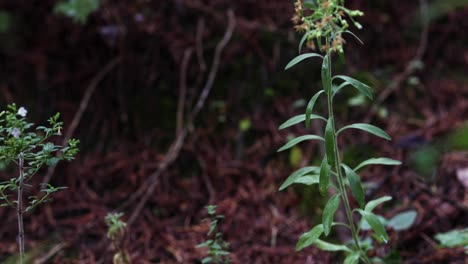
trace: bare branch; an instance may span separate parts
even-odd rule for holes
[[[151,195],[152,195],[157,185],[160,176],[173,162],[177,157],[188,133],[187,127],[183,127],[177,135],[168,152],[164,159],[159,165],[157,170],[148,177],[145,183],[141,185],[142,187],[131,197],[128,200],[122,207],[125,207],[140,197],[140,200],[128,220],[127,224],[130,226],[140,214],[141,211]],[[222,52],[231,38],[236,25],[234,13],[232,10],[228,10],[228,15],[229,19],[227,28],[223,38],[216,46],[213,60],[207,81],[200,95],[196,104],[190,114],[188,122],[190,125],[203,107],[206,100],[211,90],[219,68],[219,64]]]

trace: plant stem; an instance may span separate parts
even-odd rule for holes
[[[327,101],[328,107],[329,117],[331,121],[331,125],[333,130],[334,152],[335,162],[335,169],[338,183],[338,187],[341,194],[342,200],[344,204],[345,209],[347,218],[349,223],[349,227],[352,235],[355,246],[362,254],[364,260],[366,264],[371,264],[371,263],[364,251],[361,249],[360,244],[358,238],[358,234],[352,216],[352,211],[350,205],[348,196],[346,191],[346,187],[344,181],[343,173],[341,168],[341,164],[337,139],[335,123],[334,118],[332,95],[333,95],[332,89],[329,89],[329,93],[327,93]],[[330,79],[331,77],[331,53],[329,50],[326,55],[328,58],[328,68]],[[330,43],[327,43],[328,48]]]
[[[22,264],[24,263],[24,237],[23,216],[23,202],[22,198],[23,194],[24,169],[24,154],[21,152],[19,155],[19,181],[17,202],[18,234],[19,254],[19,263]]]

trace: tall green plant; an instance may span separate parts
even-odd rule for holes
[[[71,161],[78,152],[77,144],[79,140],[70,139],[67,146],[58,146],[49,141],[52,136],[57,136],[61,135],[61,131],[62,123],[58,121],[59,115],[58,113],[48,120],[50,127],[39,126],[32,130],[33,124],[26,121],[27,111],[24,107],[17,108],[15,104],[8,105],[7,110],[0,112],[0,160],[2,166],[11,165],[16,165],[17,171],[16,176],[11,177],[9,181],[4,182],[0,182],[0,207],[9,206],[16,209],[17,215],[18,229],[19,263],[24,264],[24,235],[23,218],[25,212],[30,212],[38,206],[50,200],[53,193],[64,188],[62,187],[54,187],[48,184],[41,188],[42,195],[34,196],[29,196],[26,204],[24,200],[24,191],[32,187],[29,183],[34,175],[45,165],[55,165],[61,160]],[[16,193],[16,199],[11,197]]]
[[[374,164],[387,165],[400,165],[399,161],[388,158],[371,158],[352,168],[344,163],[341,159],[340,149],[337,139],[340,135],[350,129],[356,129],[364,131],[387,140],[391,139],[387,133],[374,125],[362,123],[351,124],[340,128],[336,126],[333,108],[333,98],[345,88],[351,87],[367,97],[373,99],[372,91],[369,86],[357,80],[345,75],[332,75],[332,68],[333,55],[337,53],[341,55],[344,53],[343,46],[344,42],[343,35],[347,33],[357,38],[348,28],[347,16],[359,30],[362,26],[353,19],[364,14],[360,11],[344,8],[344,0],[314,0],[303,3],[297,0],[295,4],[295,14],[293,18],[296,29],[304,33],[299,45],[299,52],[304,44],[323,53],[307,53],[297,56],[286,65],[287,70],[302,61],[309,58],[322,59],[321,75],[322,83],[322,89],[313,95],[308,104],[305,113],[291,118],[281,125],[279,129],[283,129],[304,122],[306,127],[310,126],[311,119],[323,120],[324,124],[324,137],[317,135],[303,135],[292,139],[277,151],[284,151],[303,141],[310,140],[317,140],[325,145],[325,152],[320,166],[310,166],[299,169],[289,176],[279,189],[282,190],[294,183],[311,185],[318,184],[321,195],[327,196],[331,188],[333,194],[328,200],[323,210],[322,223],[317,225],[300,237],[296,247],[298,251],[313,244],[324,251],[341,251],[346,254],[345,263],[359,263],[360,260],[366,263],[371,263],[366,251],[368,247],[363,246],[359,235],[361,227],[355,220],[355,214],[359,215],[371,228],[374,232],[374,237],[380,242],[387,243],[388,237],[384,225],[373,211],[375,207],[384,202],[392,199],[388,195],[366,203],[364,189],[357,171],[365,166]],[[350,230],[352,238],[352,243],[332,244],[321,239],[322,235],[329,236],[334,226],[343,226]],[[320,96],[327,103],[328,116],[313,114],[314,107]],[[335,222],[334,217],[341,203],[345,208],[347,222]],[[357,202],[358,207],[353,209],[350,200],[351,194]],[[349,186],[350,195],[347,190]]]

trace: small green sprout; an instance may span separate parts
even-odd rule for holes
[[[216,205],[209,205],[205,207],[209,216],[210,223],[209,230],[207,234],[208,238],[212,238],[204,242],[197,245],[196,248],[204,247],[208,248],[206,252],[207,256],[202,260],[202,264],[212,263],[217,264],[227,264],[231,262],[228,256],[230,254],[228,250],[229,246],[229,243],[223,240],[221,232],[217,232],[213,235],[217,228],[219,221],[225,216],[216,214]]]

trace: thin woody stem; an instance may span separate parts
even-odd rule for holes
[[[24,154],[21,152],[19,155],[19,184],[18,188],[17,207],[18,232],[18,238],[19,252],[20,250],[19,257],[19,263],[22,264],[24,263],[24,237],[23,214],[23,198],[22,200],[23,193],[24,171]]]

